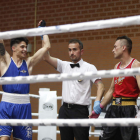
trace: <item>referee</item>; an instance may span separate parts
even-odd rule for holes
[[[69,81],[63,81],[62,84],[62,94],[63,104],[60,108],[59,113],[59,119],[87,119],[89,115],[88,107],[90,104],[91,89],[94,82],[97,88],[97,96],[95,102],[97,104],[99,104],[104,92],[104,86],[101,80],[101,78],[93,78],[91,79],[80,79]],[[50,56],[49,51],[44,58],[44,60],[54,67],[55,69],[61,73],[69,73],[67,74],[76,73],[83,73],[91,71],[93,72],[97,72],[97,70],[95,66],[84,61],[83,62],[82,56],[84,51],[83,48],[83,44],[80,40],[76,39],[73,39],[69,41],[68,48],[68,53],[70,58],[72,62],[63,61],[59,59]],[[89,140],[89,127],[59,127],[60,130],[61,140],[74,140],[74,136],[77,140]]]

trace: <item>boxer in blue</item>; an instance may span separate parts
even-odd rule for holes
[[[43,59],[44,54],[47,52],[50,47],[50,44],[49,39],[47,35],[43,35],[43,44],[42,48],[37,51],[33,56],[26,59],[28,41],[27,38],[23,38],[23,37],[11,39],[11,47],[13,54],[12,52],[12,57],[10,57],[9,53],[6,51],[4,45],[3,40],[0,40],[0,72],[2,77],[10,77],[23,76],[27,76],[31,74],[34,66]],[[0,119],[31,119],[31,107],[30,100],[28,92],[29,94],[30,85],[28,84],[13,84],[11,85],[3,85],[2,87],[4,92],[6,92],[2,95],[2,99],[0,105]],[[32,140],[32,127],[26,126],[0,126],[0,140],[10,140],[10,138],[12,130],[13,130],[13,134],[14,140]]]

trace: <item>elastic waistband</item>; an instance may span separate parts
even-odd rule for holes
[[[125,97],[117,98],[113,97],[113,100],[112,105],[120,105],[124,106],[129,105],[136,105],[137,103],[136,104],[137,99],[135,98],[129,98]]]
[[[16,104],[25,104],[30,103],[30,99],[29,94],[22,94],[8,93],[4,92],[6,93],[3,93],[1,102],[2,101]]]
[[[67,103],[63,102],[63,106],[67,107],[68,108],[79,108],[88,107],[88,105],[83,105],[75,104]]]

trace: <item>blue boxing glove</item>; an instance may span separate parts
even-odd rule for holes
[[[95,100],[93,109],[96,114],[100,114],[103,108],[104,108],[100,103],[102,102],[98,101],[96,101]]]
[[[38,28],[42,27],[46,27],[46,23],[45,20],[42,20],[39,26],[38,27]],[[43,34],[41,37],[42,41],[43,39]]]

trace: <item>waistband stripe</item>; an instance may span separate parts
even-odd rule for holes
[[[120,105],[124,106],[129,105],[136,105],[137,103],[136,104],[137,99],[135,98],[125,98],[127,97],[115,98],[113,96],[113,100],[112,105],[122,106]]]
[[[30,103],[30,99],[29,94],[22,94],[8,93],[3,93],[2,98],[1,102],[2,101],[16,104],[25,104]]]

